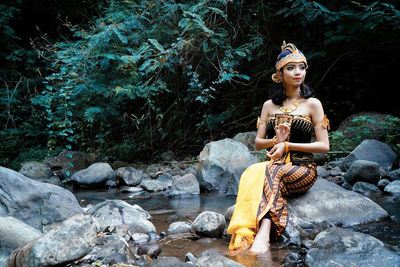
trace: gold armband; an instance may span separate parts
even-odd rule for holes
[[[260,117],[258,117],[257,122],[257,127],[258,129],[260,125],[266,125],[266,122],[261,120]]]
[[[314,127],[322,126],[324,128],[330,130],[330,123],[326,115],[324,115],[323,119],[321,121],[315,122],[314,123]]]

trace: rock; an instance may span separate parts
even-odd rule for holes
[[[157,257],[162,251],[161,247],[157,244],[153,243],[149,243],[147,244],[139,244],[137,253],[140,255],[147,255],[151,257],[153,259],[157,258]]]
[[[156,230],[153,224],[148,220],[152,218],[149,213],[137,205],[131,205],[121,200],[107,200],[96,205],[89,209],[87,213],[92,215],[98,219],[100,230],[104,231],[108,228],[113,228],[116,226],[123,224],[128,224],[130,233],[144,233],[155,232]]]
[[[225,226],[226,222],[224,216],[218,213],[210,211],[205,211],[198,215],[194,222],[192,224],[192,230],[197,234],[201,236],[212,237],[221,237],[224,231]]]
[[[172,175],[169,173],[164,173],[162,174],[157,177],[157,181],[163,182],[167,184],[167,188],[171,187],[172,185]]]
[[[199,257],[195,263],[194,266],[199,267],[213,267],[217,266],[232,267],[244,267],[243,265],[223,256],[218,254],[216,251],[210,249],[205,251],[201,253]]]
[[[379,141],[375,140],[368,139],[365,140],[358,146],[343,160],[342,165],[344,169],[348,169],[355,160],[365,160],[372,161],[377,163],[386,171],[390,171],[397,159],[396,153],[387,145]]]
[[[160,257],[153,261],[146,262],[143,266],[146,267],[185,267],[192,266],[191,264],[182,262],[182,261],[175,257]]]
[[[171,195],[175,196],[176,195],[189,195],[193,194],[196,195],[200,194],[200,189],[198,181],[196,177],[192,174],[187,174],[181,177],[177,176],[176,178],[172,180]]]
[[[334,166],[336,167],[331,168],[328,172],[330,176],[343,176],[344,174],[339,166]]]
[[[0,217],[0,259],[3,258],[4,260],[16,249],[22,246],[28,242],[37,238],[43,234],[38,230],[13,217],[8,216],[6,217]],[[1,264],[1,259],[0,261],[0,266],[4,266],[5,263]]]
[[[359,193],[363,195],[368,195],[372,193],[380,193],[380,192],[379,188],[372,184],[364,182],[357,182],[353,185],[352,190],[355,192]]]
[[[122,178],[123,184],[130,186],[136,186],[140,184],[142,180],[142,172],[139,171],[130,166],[126,166],[128,167],[123,167],[118,169],[117,172],[117,177]]]
[[[301,235],[300,230],[304,231],[299,227],[295,225],[289,220],[289,221],[284,231],[282,236],[285,238],[284,242],[286,246],[296,247],[300,247],[302,238],[301,239]]]
[[[328,162],[325,166],[326,169],[329,170],[333,169],[337,166],[339,166],[343,172],[344,169],[342,167],[344,158],[341,158],[335,161],[332,161]]]
[[[254,144],[257,132],[256,131],[252,131],[250,132],[245,132],[236,134],[233,138],[234,141],[240,142],[247,146],[250,151],[256,151],[255,146]]]
[[[234,178],[232,172],[235,167],[239,167],[246,168],[250,165],[256,162],[256,158],[251,155],[247,147],[241,143],[227,138],[222,140],[213,142],[206,144],[201,153],[200,154],[199,167],[198,174],[196,175],[199,181],[201,188],[207,191],[227,192],[229,181]]]
[[[97,224],[94,218],[89,215],[78,214],[63,222],[61,226],[48,232],[40,237],[26,244],[12,253],[7,260],[7,266],[11,267],[24,266],[45,266],[62,265],[82,257],[91,251],[97,240]]]
[[[133,242],[139,244],[147,243],[150,239],[150,238],[147,234],[141,233],[136,233],[132,234],[132,238],[131,236]]]
[[[313,247],[307,253],[305,262],[307,266],[313,267],[314,266],[400,266],[400,255],[386,248],[381,241],[371,236],[346,229],[333,227],[326,230],[317,235],[314,241]]]
[[[367,182],[372,184],[376,184],[379,181],[380,177],[380,167],[378,163],[372,161],[362,160],[356,160],[354,161],[353,161],[346,173],[345,172],[344,178],[349,184],[353,184],[359,181]]]
[[[299,265],[302,265],[302,258],[300,254],[293,252],[288,252],[284,258],[282,263],[281,267],[295,267]]]
[[[327,169],[321,166],[317,166],[317,171],[318,177],[323,178],[327,178],[325,177],[329,176],[329,172],[326,170]]]
[[[88,154],[84,152],[76,151],[64,151],[57,156],[46,160],[46,165],[61,178],[69,177],[75,173],[80,170],[86,169],[88,167],[94,162],[94,158]]]
[[[348,184],[350,183],[345,182],[341,185],[342,187],[343,188],[347,190],[352,190],[352,185]]]
[[[354,192],[346,190],[337,185],[320,178],[318,178],[312,188],[303,195],[288,199],[288,207],[290,216],[295,215],[303,220],[315,225],[324,221],[331,223],[334,225],[351,226],[380,220],[388,216],[387,212],[378,205],[366,197]]]
[[[390,181],[386,179],[383,179],[379,181],[377,186],[378,186],[379,189],[382,190],[390,183]]]
[[[397,169],[389,172],[388,171],[386,175],[392,180],[400,180],[400,169]]]
[[[232,169],[232,175],[228,181],[228,186],[226,194],[228,196],[236,196],[238,192],[238,189],[240,181],[241,176],[246,169],[246,167],[241,166],[237,166]]]
[[[328,181],[334,183],[338,185],[342,185],[344,181],[344,178],[341,176],[329,176],[325,178]]]
[[[328,160],[328,155],[324,153],[314,153],[314,160],[318,166],[323,166]]]
[[[111,266],[111,265],[128,264],[134,265],[136,258],[125,239],[115,234],[112,234],[99,237],[94,248],[83,258],[81,262],[94,265],[91,263],[100,262],[104,265]]]
[[[75,182],[81,186],[91,188],[95,187],[110,186],[116,186],[116,179],[114,171],[108,163],[102,163],[98,162],[100,163],[95,163],[89,166],[87,169],[81,170],[72,175],[68,180],[69,181]]]
[[[144,190],[151,192],[163,191],[167,189],[169,186],[169,184],[163,181],[153,180],[143,180],[140,185]]]
[[[140,187],[135,187],[123,186],[120,188],[120,192],[123,193],[136,193],[143,192],[144,190],[144,189]]]
[[[164,152],[160,155],[162,160],[162,161],[166,162],[170,162],[173,161],[174,157],[173,159],[173,152],[171,150],[167,150],[169,151]]]
[[[169,226],[167,231],[168,235],[175,234],[183,233],[187,233],[192,231],[192,227],[191,223],[187,222],[182,222],[183,221],[179,222],[175,222],[173,223]]]
[[[230,221],[232,217],[235,207],[235,205],[234,205],[230,207],[226,210],[225,215],[225,219],[228,221]]]
[[[326,221],[322,221],[321,223],[316,223],[318,224],[314,225],[308,237],[309,239],[314,240],[317,235],[321,232],[329,228],[333,227],[335,226],[331,223]]]
[[[54,175],[50,168],[43,164],[35,162],[31,162],[29,163],[25,163],[20,170],[19,173],[29,178],[42,182],[49,182]]]
[[[80,213],[84,213],[75,197],[71,192],[55,185],[39,182],[26,177],[19,173],[10,169],[0,167],[0,216],[12,216],[41,231],[48,229],[54,224],[60,223],[75,214]]]
[[[384,188],[384,192],[386,193],[393,194],[400,194],[400,180],[396,180],[390,183]]]
[[[185,169],[184,168],[183,175],[190,174],[196,175],[197,172],[195,168],[191,167],[189,167]]]
[[[190,262],[194,264],[195,263],[197,259],[192,253],[188,252],[185,256],[185,262]]]

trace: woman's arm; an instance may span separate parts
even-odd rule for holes
[[[273,104],[271,100],[269,100],[264,103],[261,114],[260,118],[260,122],[261,122],[258,127],[257,134],[255,140],[255,147],[257,150],[266,149],[271,147],[274,146],[272,137],[271,139],[265,139],[266,135],[266,125],[270,112],[271,107]]]

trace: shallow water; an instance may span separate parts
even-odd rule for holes
[[[81,202],[83,207],[96,204],[107,199],[120,199],[132,204],[137,204],[150,213],[153,217],[152,222],[155,226],[158,234],[162,232],[166,232],[170,224],[175,221],[193,221],[202,211],[213,211],[224,214],[227,209],[235,203],[236,197],[223,195],[215,193],[209,193],[191,197],[181,198],[176,198],[166,197],[159,194],[144,194],[120,193],[118,188],[113,188],[108,190],[88,191],[78,191],[74,192],[77,199]],[[229,240],[226,236],[225,238],[202,238],[198,240],[182,239],[166,239],[161,242],[162,250],[161,256],[171,256],[176,257],[184,261],[185,256],[189,251],[196,257],[205,250],[210,249],[214,249],[218,251],[222,254],[246,266],[280,266],[284,258],[289,251],[299,252],[298,249],[285,248],[281,242],[273,242],[269,254],[253,256],[246,253],[234,256],[228,255],[228,248]],[[384,221],[353,227],[354,230],[371,235],[379,239],[394,250],[400,253],[400,203],[392,197],[379,194],[380,195],[369,196],[386,210],[392,218]]]

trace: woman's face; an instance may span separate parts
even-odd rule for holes
[[[306,74],[306,67],[304,63],[296,63],[292,62],[294,63],[289,63],[283,67],[283,83],[286,85],[296,87],[301,85],[304,81]]]

